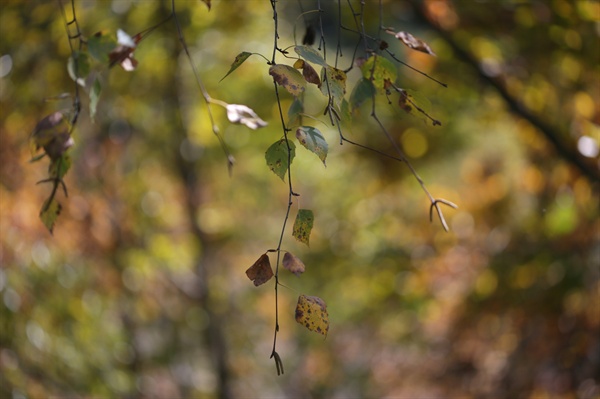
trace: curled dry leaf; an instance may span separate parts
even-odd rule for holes
[[[109,63],[111,67],[119,63],[125,71],[134,71],[138,63],[133,57],[133,53],[137,45],[141,39],[141,35],[137,35],[133,38],[123,31],[120,28],[117,32],[117,38],[118,46],[109,53]]]
[[[32,139],[36,149],[43,148],[46,154],[53,160],[58,159],[69,148],[75,143],[68,131],[68,123],[62,112],[58,111],[43,118],[36,126],[32,135]]]
[[[270,280],[274,275],[271,267],[269,257],[265,252],[249,269],[245,270],[248,277],[253,282],[256,287],[263,284]]]
[[[283,258],[282,264],[284,268],[288,270],[298,276],[305,271],[305,266],[303,262],[297,257],[290,252],[286,252]]]
[[[395,34],[395,37],[404,43],[408,47],[415,50],[429,54],[433,56],[437,56],[432,50],[428,44],[421,40],[415,37],[411,34],[407,32],[402,31]]]
[[[230,122],[237,124],[242,124],[254,130],[263,127],[268,124],[263,120],[250,108],[244,105],[234,104],[228,104],[226,107],[227,111],[227,115]]]
[[[315,69],[308,63],[301,59],[298,59],[293,66],[296,69],[302,69],[303,76],[307,82],[315,84],[319,89],[321,86],[321,81]]]

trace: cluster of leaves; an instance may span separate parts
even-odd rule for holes
[[[277,287],[279,283],[279,264],[282,241],[293,198],[299,195],[292,188],[292,175],[290,169],[296,156],[296,144],[288,136],[288,132],[295,132],[296,142],[317,156],[325,167],[329,148],[323,133],[317,128],[303,123],[304,118],[318,119],[305,113],[305,95],[309,86],[313,84],[326,99],[324,114],[329,116],[331,124],[339,129],[341,140],[382,154],[378,150],[352,142],[344,137],[340,124],[350,122],[363,103],[372,101],[372,115],[377,119],[375,110],[376,96],[385,96],[392,105],[391,95],[397,94],[396,106],[407,113],[421,117],[434,126],[442,124],[429,115],[422,97],[412,91],[398,87],[398,69],[392,60],[382,53],[389,45],[381,39],[378,51],[367,51],[366,56],[354,59],[349,69],[343,70],[337,67],[337,57],[334,65],[327,63],[324,50],[320,45],[319,50],[312,47],[313,38],[303,40],[303,44],[290,47],[297,56],[292,56],[291,50],[277,48],[277,22],[275,28],[275,44],[272,61],[267,59],[269,75],[273,78],[277,98],[281,112],[281,106],[278,86],[284,89],[294,98],[287,111],[287,122],[281,113],[283,136],[267,148],[265,155],[267,167],[284,182],[288,175],[289,193],[289,203],[278,247],[264,253],[246,272],[247,276],[257,287],[275,277],[277,303]],[[329,321],[325,302],[322,298],[300,294],[295,311],[296,321],[312,331],[326,335],[329,329]],[[294,224],[292,234],[296,239],[308,245],[314,218],[312,210],[299,209]],[[397,32],[389,28],[385,31],[392,34],[409,48],[435,56],[428,44],[407,32]],[[450,201],[433,199],[401,150],[390,138],[398,156],[392,158],[407,163],[431,201],[431,212],[435,207],[445,229],[448,229],[438,204],[442,203],[456,208]],[[305,270],[304,263],[290,252],[285,251],[282,266],[298,276]],[[230,75],[255,53],[244,51],[237,55],[223,79]],[[359,68],[362,76],[349,91],[347,72],[355,67]],[[275,359],[278,373],[283,373],[283,366],[275,347],[279,324],[276,319],[275,337],[272,355]],[[274,273],[268,256],[269,252],[277,252],[277,265]],[[279,52],[289,63],[277,63],[275,57]],[[272,2],[275,21],[277,16],[276,2]],[[306,32],[314,34],[309,25]],[[386,136],[390,137],[385,128],[381,126]]]
[[[125,71],[132,72],[137,68],[138,62],[134,57],[134,52],[141,41],[155,29],[175,17],[175,8],[172,13],[162,22],[132,36],[119,28],[115,35],[100,31],[86,39],[80,29],[75,14],[71,21],[65,21],[72,51],[67,63],[68,74],[76,85],[72,110],[57,111],[43,118],[37,125],[31,136],[32,162],[37,161],[46,156],[50,157],[49,177],[39,183],[50,182],[54,184],[51,193],[44,203],[40,212],[40,218],[51,234],[61,210],[61,205],[56,198],[57,187],[61,186],[67,197],[67,189],[63,179],[72,164],[67,150],[74,144],[72,134],[80,112],[80,88],[86,91],[89,98],[89,116],[93,122],[102,90],[102,73],[118,65]],[[221,106],[226,109],[228,120],[234,124],[242,124],[254,130],[268,125],[253,110],[245,105],[227,103],[210,97],[198,77],[198,82],[207,103]],[[69,28],[74,23],[78,31],[71,36]],[[187,52],[187,46],[179,29],[180,38]],[[72,45],[72,40],[77,40],[79,45],[77,50]],[[203,0],[210,11],[211,5],[210,0]],[[221,141],[217,127],[213,124],[213,129]],[[60,97],[70,97],[68,93]],[[43,153],[36,155],[41,148]],[[228,155],[227,146],[223,147]],[[72,4],[74,13],[74,1]],[[234,163],[230,158],[230,164]]]
[[[407,164],[431,201],[431,211],[435,207],[445,229],[448,229],[438,204],[455,205],[445,200],[437,200],[431,196],[403,153],[377,118],[375,110],[376,98],[385,96],[388,102],[409,113],[423,117],[435,126],[442,124],[427,113],[425,102],[416,94],[399,86],[397,66],[393,62],[396,56],[387,57],[383,54],[389,44],[379,39],[378,50],[367,50],[364,57],[353,58],[351,66],[346,70],[327,62],[324,51],[313,48],[310,40],[305,40],[303,44],[292,46],[297,56],[290,56],[290,51],[279,49],[276,44],[272,60],[267,60],[269,74],[272,78],[280,110],[281,105],[278,87],[282,88],[294,98],[287,112],[287,122],[282,118],[283,137],[278,139],[266,150],[265,157],[268,168],[283,181],[288,177],[290,199],[278,247],[263,254],[245,273],[257,287],[275,277],[276,289],[279,284],[280,253],[285,253],[281,263],[283,267],[298,276],[305,271],[305,265],[298,257],[280,248],[293,197],[300,195],[293,191],[291,166],[296,154],[296,144],[288,138],[288,132],[293,132],[298,144],[317,156],[325,167],[329,148],[326,138],[318,128],[304,123],[305,118],[317,119],[305,113],[305,94],[310,84],[314,85],[326,100],[324,115],[328,115],[332,125],[337,126],[341,140],[378,153],[389,156],[373,148],[352,142],[343,136],[341,124],[349,122],[367,100],[372,102],[372,114],[398,154],[390,157]],[[69,40],[78,40],[78,49],[73,48],[67,67],[69,75],[75,83],[73,114],[69,119],[66,111],[55,112],[39,122],[32,137],[35,150],[43,149],[44,153],[33,160],[38,160],[47,155],[51,161],[48,181],[53,182],[53,190],[41,209],[40,217],[51,233],[62,208],[55,195],[59,186],[68,194],[63,179],[71,165],[68,150],[73,144],[72,134],[79,111],[79,89],[84,89],[89,97],[89,114],[93,121],[102,89],[101,72],[118,65],[127,72],[134,71],[138,65],[134,52],[143,39],[159,26],[171,19],[175,21],[180,40],[191,64],[199,88],[207,105],[214,133],[217,135],[231,167],[233,159],[214,121],[210,107],[213,103],[224,108],[231,123],[244,125],[254,130],[268,125],[250,107],[240,104],[231,104],[211,97],[202,82],[192,60],[180,27],[173,2],[172,12],[164,21],[132,36],[119,29],[114,36],[101,31],[86,39],[80,31],[75,16],[71,22],[65,21],[67,27],[74,22],[77,26],[77,33],[69,36]],[[325,301],[319,297],[300,295],[295,309],[296,321],[312,331],[326,335],[330,327]],[[292,236],[308,246],[314,220],[313,210],[299,209],[293,227]],[[392,34],[411,49],[435,55],[426,43],[406,32],[396,32],[388,27],[386,32]],[[238,54],[223,79],[242,65],[253,53],[245,51]],[[360,69],[361,77],[349,91],[347,72],[355,67]],[[270,266],[269,252],[278,253],[275,273]],[[273,352],[279,373],[284,371],[274,343]],[[291,64],[275,62],[276,53],[282,54]],[[275,20],[277,18],[276,3],[272,2]],[[392,95],[398,96],[394,103],[391,99]],[[275,338],[279,328],[276,320]],[[210,10],[210,1],[204,1]]]

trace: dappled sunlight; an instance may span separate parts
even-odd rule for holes
[[[83,52],[91,46],[89,72],[73,61],[58,2],[6,3],[0,13],[0,348],[0,396],[9,398],[88,397],[206,398],[225,397],[429,398],[436,397],[594,398],[600,395],[599,364],[600,301],[599,202],[600,83],[598,49],[600,6],[592,1],[507,2],[437,1],[382,1],[383,13],[374,2],[321,2],[321,13],[314,1],[277,2],[280,41],[273,64],[273,11],[268,1],[177,1],[177,25],[171,15],[171,2],[107,1],[75,2]],[[73,124],[74,77],[79,83],[80,114]],[[116,48],[118,28],[129,34],[130,47]],[[302,43],[309,28],[316,32],[313,45]],[[433,205],[439,205],[449,231],[445,230]],[[135,70],[119,67],[134,56]],[[355,21],[364,21],[366,32],[359,32]],[[70,19],[70,1],[62,0]]]

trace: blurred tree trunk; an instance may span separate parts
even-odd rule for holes
[[[175,171],[180,179],[185,198],[185,205],[190,232],[195,242],[195,247],[199,249],[199,254],[195,262],[195,269],[197,277],[197,298],[198,304],[208,317],[208,324],[206,328],[204,338],[207,351],[209,351],[217,380],[216,393],[217,398],[232,398],[229,371],[227,363],[227,345],[220,315],[215,312],[215,305],[211,296],[211,276],[213,271],[212,266],[216,264],[218,244],[202,230],[197,219],[198,212],[202,205],[204,197],[203,188],[210,184],[206,181],[206,177],[199,172],[198,163],[194,161],[190,162],[184,158],[180,150],[181,144],[187,137],[181,110],[184,105],[178,102],[167,112],[172,112],[174,128],[171,135],[170,149]],[[178,73],[170,73],[171,81],[168,85],[167,97],[176,101],[181,97],[178,90],[181,86],[178,81]],[[179,68],[180,53],[182,49],[178,40],[173,47],[173,72]],[[163,17],[172,11],[167,4],[163,3]],[[173,29],[174,41],[176,36],[175,27],[171,24],[167,24],[167,29]]]

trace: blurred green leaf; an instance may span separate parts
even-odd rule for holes
[[[388,87],[390,83],[395,83],[397,76],[397,68],[393,63],[384,57],[375,55],[368,58],[360,67],[362,72],[363,77],[371,81],[376,89],[380,90]]]
[[[293,126],[298,123],[300,119],[300,115],[303,111],[303,104],[301,100],[297,98],[295,98],[288,110],[288,126]]]
[[[352,92],[350,96],[350,105],[353,110],[359,107],[365,101],[373,98],[376,93],[375,88],[370,80],[363,77],[356,83]]]
[[[297,138],[301,145],[318,156],[320,158],[324,165],[326,165],[326,159],[328,151],[328,144],[319,130],[313,127],[306,126],[302,126],[297,129],[295,134]]]
[[[88,49],[90,56],[103,63],[106,64],[109,62],[109,54],[117,47],[117,43],[115,38],[101,32],[99,32],[94,35],[88,39]]]
[[[87,52],[75,51],[69,58],[67,67],[69,74],[69,76],[81,86],[85,87],[85,79],[88,75],[90,71],[90,61]]]
[[[89,103],[90,111],[90,117],[92,121],[94,120],[100,95],[102,89],[100,81],[96,78],[94,82],[90,91],[89,97],[90,99]]]
[[[289,140],[281,139],[270,146],[267,150],[265,156],[267,164],[271,171],[272,171],[283,180],[285,180],[285,175],[295,156],[295,146],[293,142]],[[287,149],[289,144],[289,150]]]
[[[299,45],[294,47],[295,52],[306,61],[320,65],[326,68],[327,64],[321,54],[311,47],[302,45]]]
[[[340,107],[346,91],[346,83],[347,77],[344,71],[330,66],[327,66],[321,69],[321,92],[326,96],[331,95],[336,106]]]
[[[39,216],[43,223],[52,235],[55,222],[62,209],[62,207],[56,199],[54,195],[46,200],[42,206]]]

